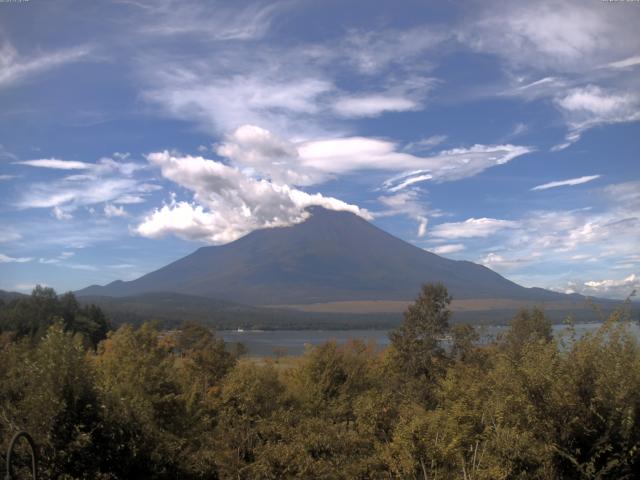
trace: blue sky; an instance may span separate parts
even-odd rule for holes
[[[540,2],[382,2],[362,1],[204,2],[161,0],[0,2],[0,289],[28,291],[39,282],[62,291],[138,277],[207,244],[223,244],[259,228],[303,222],[309,205],[353,211],[400,238],[447,257],[479,262],[523,285],[621,298],[640,286],[640,148],[640,3],[588,1]]]

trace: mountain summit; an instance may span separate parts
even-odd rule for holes
[[[255,305],[301,304],[353,300],[409,300],[415,297],[424,282],[443,282],[456,299],[498,298],[537,301],[567,299],[567,295],[536,288],[525,288],[510,281],[486,267],[467,261],[450,260],[416,247],[385,232],[355,214],[313,207],[309,218],[302,223],[287,227],[257,230],[227,245],[203,247],[191,254],[155,271],[129,282],[116,281],[104,286],[91,286],[79,291],[77,295],[125,296],[153,292],[169,292],[201,296]]]

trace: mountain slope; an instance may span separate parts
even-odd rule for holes
[[[415,298],[423,282],[442,281],[455,298],[494,298],[540,300],[564,299],[565,295],[541,289],[530,289],[519,286],[487,268],[467,261],[453,261],[428,252],[392,236],[352,213],[331,211],[315,206],[308,221],[290,227],[259,230],[227,245],[201,248],[189,255],[155,271],[129,282],[117,281],[103,287],[92,286],[80,291],[78,295],[123,296],[154,292],[170,292],[202,296],[254,305],[296,304],[348,300],[403,300]]]

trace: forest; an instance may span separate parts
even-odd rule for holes
[[[640,469],[640,349],[624,307],[611,314],[596,331],[577,337],[569,320],[564,336],[554,337],[543,310],[523,310],[513,318],[510,327],[491,344],[480,346],[473,326],[451,323],[450,297],[442,284],[427,284],[404,314],[404,323],[390,334],[391,344],[386,349],[354,339],[346,344],[327,343],[307,350],[301,357],[249,358],[238,345],[227,345],[207,326],[188,321],[175,331],[164,331],[152,322],[135,327],[126,324],[114,329],[98,306],[80,306],[72,294],[57,295],[49,288],[36,287],[31,296],[0,301],[0,449],[4,453],[13,434],[21,429],[30,433],[38,446],[40,479],[267,479],[296,478],[331,479],[632,479]],[[27,465],[26,449],[18,448],[19,460]]]

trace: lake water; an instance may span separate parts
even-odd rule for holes
[[[222,331],[218,332],[226,342],[241,342],[248,350],[249,355],[256,356],[272,356],[277,349],[288,355],[301,355],[305,350],[305,346],[317,345],[333,340],[341,344],[351,339],[358,339],[375,342],[381,348],[389,345],[388,330],[279,330],[277,331]],[[484,326],[478,327],[481,341],[485,343],[495,338],[498,333],[507,327],[501,326]],[[575,325],[576,333],[579,336],[596,329],[602,324],[596,323]],[[560,335],[566,329],[566,325],[554,325],[553,329],[556,335]],[[640,328],[637,323],[633,323],[631,328],[639,339],[640,337]]]

